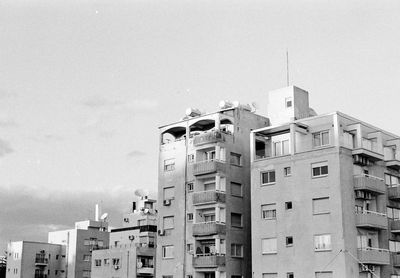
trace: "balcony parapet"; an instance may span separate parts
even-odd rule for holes
[[[372,161],[384,160],[384,154],[379,150],[377,145],[376,143],[366,139],[362,139],[361,146],[359,146],[353,149],[352,154],[355,155],[359,155],[367,158]]]
[[[138,264],[137,270],[137,274],[148,275],[154,275],[154,267],[140,267],[139,269],[139,265],[141,264]]]
[[[386,214],[373,211],[369,211],[365,210],[362,212],[356,212],[356,226],[360,228],[374,229],[381,230],[386,230],[388,227],[388,219]]]
[[[383,265],[389,265],[390,263],[390,254],[389,250],[385,249],[376,248],[370,247],[365,247],[367,248],[362,248],[357,251],[359,261],[364,264]]]
[[[400,185],[393,185],[389,187],[388,188],[388,197],[390,200],[394,200],[396,201],[400,200]]]
[[[225,193],[225,192],[214,190],[209,191],[194,192],[193,195],[193,205],[196,205],[210,203],[218,203],[216,202],[225,203],[226,198]]]
[[[46,258],[36,258],[35,261],[35,265],[38,266],[47,266],[48,264],[48,259]]]
[[[213,159],[215,160],[209,160],[205,161],[197,162],[193,164],[193,175],[200,175],[212,173],[221,172],[225,172],[226,168],[226,164],[225,161],[219,160]]]
[[[226,261],[225,256],[226,255],[218,254],[205,254],[203,255],[197,255],[193,257],[192,264],[194,268],[216,268],[225,266]]]
[[[390,220],[390,224],[391,232],[395,234],[399,234],[400,232],[400,219],[393,219],[395,220]]]
[[[354,189],[357,190],[362,190],[370,192],[377,194],[382,194],[386,193],[386,187],[384,181],[384,179],[370,175],[363,174],[363,175],[354,176]]]
[[[206,144],[221,142],[225,142],[225,137],[230,135],[220,132],[222,131],[212,130],[214,131],[209,131],[205,133],[198,135],[195,136],[193,140],[193,144],[194,146],[198,146]]]
[[[204,236],[218,234],[225,234],[226,232],[226,227],[225,223],[222,223],[213,221],[211,222],[194,223],[192,228],[193,230],[193,236]]]

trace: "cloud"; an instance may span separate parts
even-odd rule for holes
[[[147,153],[138,150],[134,150],[130,152],[127,155],[129,158],[140,157],[145,155]]]
[[[14,152],[14,150],[11,146],[10,143],[4,140],[0,139],[0,157],[1,157]]]
[[[0,224],[0,251],[5,248],[7,241],[13,241],[24,240],[43,241],[47,241],[47,233],[50,231],[73,228],[75,222],[94,218],[94,209],[96,203],[102,203],[102,211],[109,213],[110,225],[118,227],[121,226],[122,218],[122,213],[127,212],[131,206],[131,202],[135,200],[134,192],[135,188],[131,186],[113,186],[96,190],[48,189],[44,189],[40,187],[29,187],[21,185],[16,185],[11,187],[1,188],[0,199]],[[156,196],[153,192],[150,196]]]

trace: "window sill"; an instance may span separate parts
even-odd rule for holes
[[[166,260],[171,260],[175,258],[173,257],[164,257],[161,259]]]
[[[277,251],[272,251],[274,252],[262,252],[262,255],[276,255],[277,253]]]
[[[268,221],[273,220],[277,220],[277,218],[262,218],[262,220]]]
[[[317,213],[313,213],[313,215],[326,215],[331,213],[329,212],[321,212]]]
[[[261,186],[268,186],[276,184],[276,182],[273,182],[269,183],[261,184]]]
[[[328,174],[323,175],[313,176],[312,175],[312,179],[323,178],[328,176]]]
[[[330,252],[333,250],[331,249],[316,249],[313,251],[318,252]]]

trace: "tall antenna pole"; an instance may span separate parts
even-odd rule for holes
[[[289,59],[288,48],[286,51],[286,61],[287,77],[287,86],[289,86]]]

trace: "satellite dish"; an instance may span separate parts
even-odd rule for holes
[[[143,266],[143,264],[140,260],[137,264],[137,268],[142,268]]]
[[[105,213],[101,215],[100,219],[104,221],[104,219],[105,221],[108,216],[108,213]]]

